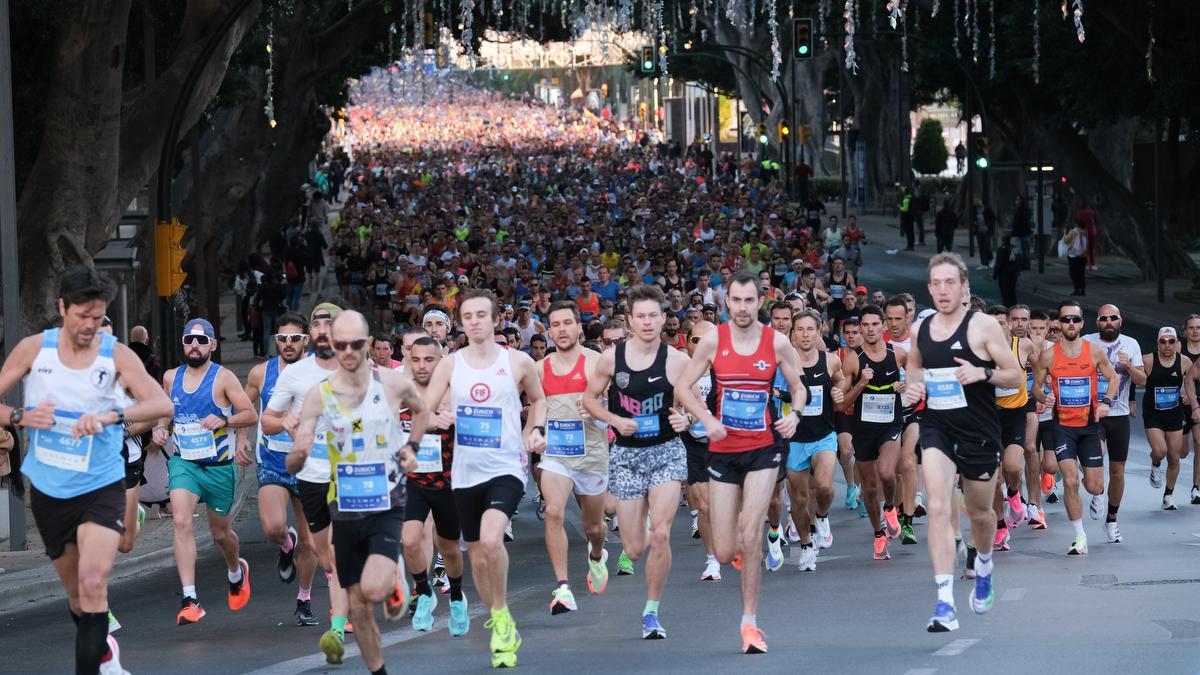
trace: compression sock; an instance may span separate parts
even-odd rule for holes
[[[101,663],[108,650],[107,644],[108,626],[107,611],[102,612],[85,612],[81,614],[76,637],[76,668],[79,673],[97,673]]]
[[[334,614],[331,618],[331,629],[339,634],[344,636],[347,619],[343,616]]]
[[[655,614],[656,616],[659,607],[660,601],[647,600],[643,614]]]
[[[448,577],[447,576],[450,588],[450,596],[452,601],[460,601],[464,599],[462,588],[462,576],[458,577]]]
[[[937,590],[938,600],[954,607],[953,582],[953,575],[947,574],[945,575],[935,575],[935,583]]]
[[[433,592],[430,584],[428,580],[428,573],[422,569],[420,572],[414,572],[412,576],[414,581],[414,589],[419,595],[426,596],[431,596]]]
[[[1119,509],[1119,505],[1115,505],[1110,502],[1107,508],[1107,512],[1106,523],[1117,522],[1117,514]]]

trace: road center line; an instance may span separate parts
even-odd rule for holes
[[[955,656],[960,654],[980,640],[978,639],[958,639],[944,646],[940,649],[934,652],[934,656]]]

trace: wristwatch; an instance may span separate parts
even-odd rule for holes
[[[123,426],[126,420],[124,410],[118,408],[114,408],[113,411],[117,415],[117,419],[116,424]]]
[[[984,382],[990,381],[994,373],[994,369],[990,368],[984,368]]]
[[[14,407],[11,412],[9,425],[14,426],[19,426],[20,422],[23,417],[24,411],[24,407]]]
[[[1112,406],[1112,400],[1106,396],[1101,398],[1099,402],[1110,407]]]
[[[533,430],[539,431],[543,437],[546,437],[546,430],[544,425],[534,425]]]
[[[419,454],[420,445],[418,441],[409,440],[404,446],[411,449],[414,455]]]

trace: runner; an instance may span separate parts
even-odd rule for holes
[[[1061,338],[1052,349],[1044,350],[1039,359],[1035,374],[1034,392],[1039,401],[1056,410],[1055,453],[1063,477],[1064,491],[1063,500],[1076,537],[1067,555],[1086,555],[1087,540],[1082,521],[1082,507],[1079,496],[1080,467],[1083,466],[1083,485],[1091,495],[1101,495],[1104,489],[1102,450],[1100,444],[1100,422],[1108,413],[1113,404],[1112,396],[1121,388],[1117,375],[1104,352],[1080,337],[1083,320],[1081,307],[1073,301],[1066,301],[1059,307]],[[1121,537],[1113,522],[1112,527],[1106,522],[1106,533],[1111,543],[1120,543]],[[1098,395],[1098,379],[1101,375],[1109,381],[1103,397]],[[1050,394],[1042,393],[1041,386],[1049,376]]]
[[[768,532],[767,537],[768,548],[764,561],[767,570],[774,572],[782,569],[784,561],[782,543],[800,542],[801,538],[791,511],[795,495],[787,479],[787,454],[791,441],[785,438],[781,443],[783,455],[779,468],[779,483],[772,491],[767,513]],[[778,334],[786,337],[791,335],[793,310],[789,303],[781,301],[770,301],[764,297],[762,302],[769,303],[768,314],[771,328]],[[785,378],[780,370],[776,369],[772,382],[771,396],[774,418],[779,419],[791,413],[791,395]],[[762,288],[764,295],[769,288],[768,284]],[[805,521],[811,521],[811,517],[806,516]]]
[[[874,535],[874,560],[887,560],[891,558],[887,545],[888,538],[897,538],[901,531],[895,503],[897,491],[896,470],[900,449],[899,443],[903,422],[898,412],[900,405],[899,395],[907,384],[898,377],[900,369],[906,367],[906,351],[882,341],[884,314],[877,306],[864,307],[858,320],[864,344],[854,352],[857,358],[848,358],[842,365],[847,382],[854,382],[846,394],[846,402],[856,405],[852,428],[855,462],[862,482],[863,498]]]
[[[1180,469],[1180,461],[1184,448],[1183,430],[1185,418],[1181,395],[1184,380],[1190,373],[1193,363],[1189,358],[1179,353],[1177,333],[1173,327],[1161,327],[1158,332],[1156,353],[1143,355],[1143,368],[1147,374],[1142,402],[1142,412],[1146,436],[1151,448],[1151,458],[1154,468],[1151,473],[1152,479],[1157,475],[1155,471],[1165,457],[1168,462],[1162,509],[1172,511],[1177,510],[1173,497],[1174,488]],[[1160,474],[1158,484],[1151,483],[1156,488],[1162,486]]]
[[[338,582],[331,536],[328,500],[330,476],[329,458],[322,444],[318,444],[295,471],[291,462],[286,464],[289,473],[295,477],[306,524],[311,533],[315,555],[325,572],[330,594],[330,628],[321,636],[319,644],[329,664],[341,664],[344,653],[344,637],[351,629],[346,619],[349,611],[347,594]],[[338,367],[331,341],[332,322],[343,310],[332,303],[320,303],[312,309],[308,326],[309,344],[313,346],[313,355],[286,368],[278,377],[262,416],[261,425],[264,434],[272,435],[285,432],[295,440],[306,393]],[[318,436],[326,432],[318,420]]]
[[[937,593],[936,610],[926,626],[929,632],[953,631],[958,628],[953,591],[953,572],[956,553],[951,519],[957,517],[955,480],[961,474],[962,493],[977,553],[973,568],[976,575],[970,606],[977,613],[986,613],[995,601],[992,586],[992,551],[995,523],[992,503],[1001,450],[1001,428],[995,405],[994,387],[1013,387],[1024,377],[1005,341],[1003,331],[995,321],[963,306],[962,299],[969,295],[966,265],[956,253],[940,253],[930,258],[928,289],[937,313],[918,322],[916,344],[909,361],[907,401],[912,402],[924,397],[928,400],[921,425],[922,467],[929,496],[928,511],[928,536]]]
[[[573,494],[579,506],[588,552],[587,587],[594,594],[604,593],[608,580],[607,552],[604,548],[604,496],[607,491],[609,474],[607,428],[584,414],[582,400],[601,354],[581,346],[582,330],[578,305],[569,301],[556,301],[549,310],[549,335],[557,350],[539,363],[538,371],[547,399],[547,446],[539,465],[542,472],[541,491],[545,512],[545,539],[556,582],[550,605],[552,615],[577,610],[575,599],[568,582],[568,543],[564,523],[567,501]]]
[[[448,354],[451,348],[449,337],[452,326],[449,310],[440,305],[428,305],[422,319],[422,327],[427,335],[443,346],[444,352]],[[461,308],[461,297],[459,303]]]
[[[122,424],[151,421],[171,414],[172,404],[130,348],[98,330],[116,288],[110,278],[81,265],[65,270],[59,280],[58,305],[63,326],[21,339],[0,368],[0,397],[23,379],[24,398],[22,407],[0,406],[0,416],[8,427],[28,429],[29,450],[20,469],[31,483],[30,507],[40,535],[67,595],[69,612],[77,628],[74,644],[76,673],[122,673],[119,644],[109,633],[108,579],[125,526],[125,461],[122,457]],[[133,399],[125,402],[122,389]]]
[[[858,478],[859,470],[854,461],[853,436],[855,409],[853,402],[847,402],[841,411],[835,411],[835,426],[838,433],[838,460],[841,467],[846,488],[844,503],[846,510],[859,510],[859,517],[867,517],[866,507],[863,498],[860,480]],[[842,338],[845,344],[837,350],[844,378],[848,361],[856,359],[856,350],[862,346],[861,328],[857,317],[853,317],[845,322],[842,327]],[[848,388],[843,388],[843,392],[848,392]]]
[[[701,538],[706,554],[706,563],[700,581],[721,581],[721,568],[714,549],[710,518],[709,497],[709,480],[707,468],[708,438],[702,422],[693,422],[685,433],[679,434],[687,453],[687,482],[685,490],[689,508],[693,511],[693,538]],[[704,336],[716,329],[716,324],[701,320],[692,325],[687,345],[689,357],[693,356],[698,344]],[[708,402],[712,386],[711,372],[701,376],[697,383],[698,394],[701,400]]]
[[[761,580],[762,523],[778,478],[783,453],[779,446],[792,437],[809,396],[800,378],[797,353],[785,336],[756,322],[760,290],[755,275],[748,270],[740,270],[729,279],[726,301],[731,320],[698,343],[695,356],[676,385],[675,395],[689,412],[703,422],[709,437],[710,519],[718,561],[731,562],[740,549],[742,560],[742,649],[744,653],[767,653],[764,633],[757,627],[756,618]],[[776,420],[768,400],[777,369],[782,369],[792,396],[793,413]],[[711,367],[715,416],[695,395],[692,388],[703,373]]]
[[[687,478],[686,450],[677,435],[688,427],[687,417],[676,409],[674,391],[689,357],[661,342],[660,337],[664,321],[662,292],[657,286],[635,285],[627,293],[632,338],[603,353],[590,379],[582,406],[591,417],[611,426],[617,438],[610,451],[609,462],[610,472],[609,489],[618,501],[617,514],[626,527],[619,530],[624,555],[634,562],[650,549],[646,562],[647,600],[642,617],[642,638],[665,639],[667,634],[658,619],[659,606],[671,563],[670,532],[680,494],[680,483]],[[644,524],[649,516],[649,538]],[[600,401],[607,395],[607,410]]]
[[[419,596],[413,612],[413,628],[419,631],[431,631],[437,599],[430,584],[428,573],[434,540],[438,554],[437,559],[445,573],[450,599],[449,631],[452,637],[464,636],[469,630],[468,604],[462,586],[464,563],[459,544],[461,531],[451,489],[454,448],[454,415],[444,402],[432,410],[428,431],[421,439],[417,456],[417,468],[408,474],[407,498],[402,536],[405,562],[414,579],[414,590]],[[410,345],[405,362],[419,394],[423,397],[436,367],[443,357],[440,345],[430,337],[422,335]],[[401,411],[400,418],[403,431],[411,435],[412,417],[410,411]],[[433,522],[435,537],[429,532],[428,520]]]
[[[801,522],[797,524],[801,539],[801,551],[798,564],[801,571],[816,571],[817,548],[829,548],[833,540],[828,515],[833,498],[833,475],[837,460],[837,435],[834,425],[834,412],[844,406],[844,381],[840,360],[833,354],[820,349],[821,317],[815,310],[806,310],[795,315],[792,330],[792,342],[797,351],[802,372],[801,378],[809,395],[809,402],[801,409],[801,418],[791,442],[787,459],[788,479],[794,495],[793,513],[800,513]],[[815,491],[815,507],[816,549],[809,529],[809,501],[811,491]]]
[[[1022,463],[1025,451],[1026,415],[1025,411],[1029,400],[1027,379],[1023,375],[1019,387],[995,387],[995,402],[1001,427],[1003,488],[998,480],[994,503],[994,509],[997,521],[995,538],[993,546],[994,550],[1006,551],[1011,549],[1010,530],[1014,530],[1027,520],[1028,515],[1025,505],[1021,502],[1020,490],[1023,471]],[[1035,362],[1032,342],[1027,339],[1012,335],[1008,321],[1008,309],[998,304],[988,308],[988,313],[1001,327],[1013,355],[1023,372]]]
[[[1190,504],[1200,506],[1200,458],[1200,425],[1194,417],[1194,413],[1200,408],[1200,402],[1196,397],[1196,390],[1200,388],[1200,349],[1200,314],[1192,314],[1186,318],[1184,324],[1185,338],[1180,341],[1180,352],[1192,361],[1193,367],[1187,378],[1191,383],[1190,390],[1185,382],[1185,402],[1191,409],[1185,408],[1184,443],[1184,457],[1187,450],[1187,436],[1191,436],[1193,476],[1193,484],[1190,494]]]
[[[266,539],[279,546],[277,569],[280,580],[287,584],[300,577],[295,613],[300,626],[312,626],[320,624],[311,608],[311,590],[317,564],[312,535],[306,523],[296,478],[286,471],[286,458],[292,447],[292,438],[284,431],[271,435],[263,433],[260,421],[254,443],[256,452],[250,454],[250,434],[243,430],[238,433],[237,464],[246,467],[257,462],[258,506],[261,524]],[[264,409],[282,372],[302,359],[308,340],[308,323],[300,314],[288,313],[278,319],[274,338],[279,356],[253,367],[248,375],[245,391],[248,400]],[[287,510],[290,504],[295,517],[296,527],[288,527]]]
[[[287,457],[288,469],[300,470],[312,451],[320,417],[324,418],[325,448],[329,457],[331,486],[328,496],[338,577],[346,590],[356,628],[355,639],[371,675],[387,674],[373,608],[383,602],[385,614],[392,621],[402,616],[406,594],[397,589],[403,582],[400,545],[405,499],[405,479],[402,472],[416,469],[417,442],[406,439],[399,427],[397,411],[406,407],[411,417],[412,437],[422,438],[430,417],[411,379],[389,369],[372,368],[368,353],[369,329],[366,318],[356,311],[341,312],[331,327],[331,341],[339,367],[305,396],[293,450]]]
[[[602,352],[614,351],[617,346],[625,343],[628,338],[628,327],[624,320],[618,319],[612,319],[604,324],[600,340]],[[611,482],[605,496],[604,510],[606,517],[610,519],[612,531],[619,533],[619,518],[617,514],[618,499],[613,495]],[[634,572],[633,561],[623,549],[617,562],[617,576],[632,576]],[[610,447],[615,440],[615,432],[610,425],[608,432],[608,439]]]
[[[1035,365],[1045,344],[1044,339],[1031,330],[1032,314],[1028,306],[1019,303],[1009,308],[1007,315],[1009,332],[1013,336],[1026,339],[1030,342],[1031,352],[1029,359],[1022,362],[1026,372],[1026,384],[1027,400],[1025,410],[1025,441],[1023,450],[1025,466],[1026,495],[1027,499],[1026,516],[1033,530],[1046,530],[1045,514],[1041,506],[1041,471],[1042,465],[1039,449],[1039,406],[1032,393],[1033,378]]]
[[[1131,384],[1145,386],[1147,376],[1139,356],[1143,354],[1138,341],[1121,333],[1123,319],[1116,305],[1107,304],[1100,307],[1097,318],[1097,333],[1086,335],[1082,338],[1104,350],[1107,359],[1119,377],[1119,387],[1112,398],[1111,409],[1100,421],[1101,435],[1109,459],[1109,476],[1107,514],[1105,518],[1106,539],[1111,543],[1119,543],[1123,539],[1117,523],[1117,514],[1123,497],[1125,481],[1125,465],[1129,452],[1130,430],[1130,406]],[[1093,495],[1089,511],[1092,519],[1099,519],[1105,512],[1105,500],[1104,493]],[[1156,488],[1161,487],[1161,469],[1156,465],[1151,468],[1151,485]]]
[[[913,518],[925,515],[922,494],[918,491],[919,425],[925,405],[923,400],[911,406],[905,405],[902,412],[903,422],[900,452],[896,469],[899,506],[898,511],[902,545],[918,544],[913,527]],[[884,341],[901,348],[906,352],[911,351],[911,326],[914,316],[910,303],[911,297],[907,292],[889,298],[884,307],[886,329]],[[907,377],[902,367],[899,374],[902,379]]]
[[[473,577],[480,597],[492,614],[484,626],[491,630],[492,667],[515,667],[521,638],[507,606],[508,555],[504,545],[504,533],[521,498],[529,469],[527,453],[541,453],[545,448],[546,401],[533,360],[523,353],[499,348],[492,337],[500,315],[500,303],[490,291],[474,289],[461,294],[458,307],[460,322],[469,344],[437,365],[425,394],[426,403],[440,403],[447,392],[455,413],[455,454],[452,468],[454,496],[463,536],[470,554]],[[521,429],[522,393],[529,403],[525,426]]]

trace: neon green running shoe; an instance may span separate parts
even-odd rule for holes
[[[112,633],[118,630],[122,627],[120,623],[110,609],[107,611],[108,625],[108,633]]]
[[[330,629],[325,632],[320,639],[319,647],[326,657],[327,663],[332,664],[342,664],[344,653],[344,638],[343,634],[337,631]]]
[[[617,563],[618,572],[618,576],[630,576],[634,575],[634,571],[633,562],[623,550]]]

